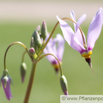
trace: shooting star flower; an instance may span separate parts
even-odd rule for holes
[[[81,56],[85,58],[85,59],[88,63],[92,70],[91,60],[90,55],[92,54],[92,50],[94,47],[95,43],[99,36],[102,28],[103,18],[103,14],[102,16],[103,10],[101,7],[96,14],[93,18],[93,19],[89,27],[87,38],[87,46],[86,43],[85,36],[83,32],[82,31],[82,36],[81,33],[79,30],[79,27],[81,24],[85,19],[86,18],[86,14],[82,15],[74,26],[75,31],[75,33],[72,29],[66,22],[62,20],[57,16],[57,18],[60,24],[61,29],[63,33],[65,39],[70,46],[81,54]],[[75,21],[75,15],[73,11],[70,12],[72,13],[70,13],[73,20]]]
[[[61,35],[59,34],[57,34],[55,39],[51,38],[46,47],[44,50],[44,52],[45,54],[50,53],[51,53],[57,57],[60,62],[61,63],[62,63],[62,59],[64,51],[64,45],[65,41]],[[57,73],[59,69],[59,65],[57,61],[53,56],[49,55],[48,54],[47,58],[51,63],[55,69],[55,70]],[[47,36],[47,38],[48,38],[48,37]],[[57,45],[56,46],[56,44],[57,44]]]

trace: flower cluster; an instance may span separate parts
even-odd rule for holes
[[[65,40],[72,48],[80,53],[82,57],[84,57],[86,61],[92,69],[91,59],[90,55],[92,54],[92,50],[94,47],[95,43],[99,36],[101,32],[103,23],[103,9],[101,8],[100,8],[94,17],[89,27],[88,33],[87,36],[87,45],[86,42],[85,36],[84,34],[80,27],[80,26],[85,19],[86,18],[86,14],[83,15],[79,18],[77,22],[76,23],[76,19],[74,11],[71,11],[70,14],[71,18],[65,18],[61,19],[57,16],[58,21],[55,26],[51,33],[48,33],[46,22],[44,20],[43,22],[40,31],[40,26],[37,26],[37,27],[34,31],[31,37],[30,47],[28,50],[27,48],[23,43],[19,42],[15,42],[9,45],[7,49],[6,50],[4,57],[4,69],[3,74],[1,78],[1,82],[6,96],[9,101],[12,96],[10,88],[10,84],[12,81],[8,73],[8,71],[6,67],[6,56],[7,52],[11,46],[15,44],[19,44],[23,46],[25,50],[22,57],[22,61],[20,67],[21,79],[23,83],[25,78],[27,67],[25,62],[24,61],[24,57],[26,52],[28,54],[31,60],[32,64],[32,66],[30,78],[28,85],[27,91],[25,96],[24,103],[28,103],[29,96],[31,91],[31,89],[33,82],[36,66],[39,61],[44,57],[47,56],[48,61],[51,63],[54,68],[56,72],[56,73],[60,70],[61,75],[60,78],[60,83],[62,90],[65,95],[68,95],[68,85],[67,80],[62,71],[62,69],[61,67],[64,50]],[[60,24],[60,27],[63,33],[64,38],[59,34],[58,33],[54,39],[52,36],[58,24]],[[74,32],[72,29],[63,19],[68,19],[72,21],[74,25]],[[44,52],[44,53],[42,56],[41,54]]]
[[[62,36],[59,34],[56,35],[56,38],[51,38],[50,37],[50,33],[48,33],[47,26],[46,27],[46,23],[47,22],[43,21],[42,26],[40,31],[40,25],[37,26],[37,27],[34,31],[31,37],[30,47],[29,51],[27,48],[23,43],[19,42],[15,42],[9,45],[5,53],[4,58],[4,69],[3,76],[1,78],[1,82],[3,86],[5,93],[6,96],[9,101],[12,96],[10,88],[11,79],[9,75],[8,76],[8,71],[6,67],[6,56],[7,52],[11,46],[15,44],[19,44],[23,46],[24,47],[26,51],[25,50],[22,56],[22,61],[20,67],[20,71],[22,84],[24,82],[27,68],[26,63],[25,64],[24,59],[25,53],[29,53],[28,54],[31,59],[33,66],[32,70],[35,70],[36,65],[40,59],[41,59],[46,56],[47,56],[47,58],[51,63],[55,69],[56,72],[58,72],[58,71],[61,67],[62,60],[64,49],[64,44],[65,42]],[[63,82],[64,78],[62,81],[62,84],[66,84],[64,80]],[[44,54],[42,57],[41,54],[43,51],[44,53]],[[62,75],[62,71],[61,69],[61,73]],[[33,74],[31,74],[32,77]],[[66,91],[67,93],[67,88]],[[50,39],[49,41],[49,37]],[[32,73],[32,71],[30,72]]]

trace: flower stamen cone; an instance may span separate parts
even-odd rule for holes
[[[86,62],[87,62],[91,69],[93,74],[94,74],[94,72],[92,68],[91,58],[85,58]]]

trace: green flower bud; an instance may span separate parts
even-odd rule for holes
[[[37,27],[34,31],[32,35],[32,37],[34,38],[34,42],[36,40],[35,37],[36,32],[39,32],[40,28],[40,25],[38,26]]]
[[[36,45],[33,37],[31,39],[30,47],[34,47],[34,49]]]
[[[33,32],[32,37],[34,38],[32,39],[31,43],[33,45],[33,42],[34,42],[34,46],[31,46],[35,48],[35,50],[38,49],[42,46],[42,42],[40,37],[39,30],[40,30],[40,26],[39,26],[35,29],[35,31]],[[34,40],[33,40],[34,39]]]
[[[60,77],[60,82],[62,90],[65,95],[68,95],[68,85],[66,77],[63,75]]]
[[[47,30],[47,26],[45,21],[43,21],[41,31],[41,35],[40,35],[43,39],[44,41],[46,37],[48,32]]]
[[[22,82],[24,82],[25,77],[27,68],[26,64],[23,62],[21,65],[20,69]]]
[[[35,37],[35,42],[39,49],[42,45],[42,42],[39,34],[36,30]]]

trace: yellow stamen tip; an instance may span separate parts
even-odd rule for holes
[[[59,69],[59,64],[53,64],[53,67],[57,69]],[[62,62],[60,62],[60,65],[62,65]]]
[[[90,58],[90,56],[92,53],[92,51],[88,51],[90,52],[83,52],[81,55],[81,56],[86,58]]]

